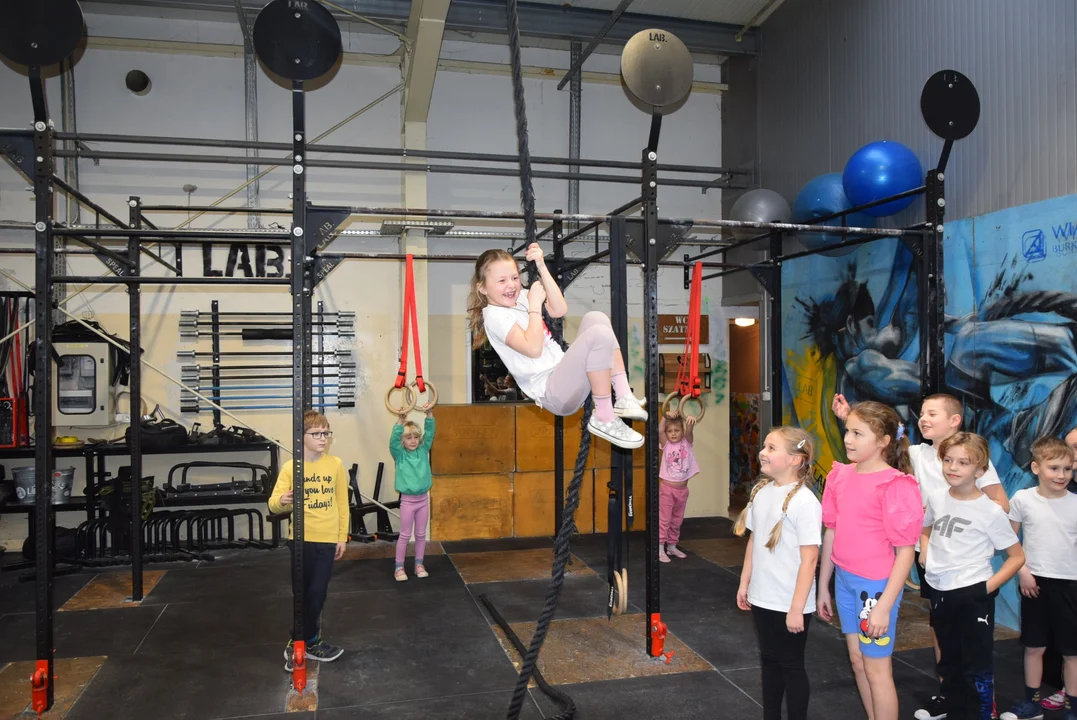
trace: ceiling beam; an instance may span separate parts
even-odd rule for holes
[[[758,30],[752,27],[738,39],[743,27],[725,23],[704,22],[687,18],[665,17],[625,12],[605,37],[610,44],[623,44],[639,31],[658,27],[676,35],[692,52],[719,55],[753,55],[758,53]],[[606,11],[547,4],[521,2],[519,6],[521,35],[525,37],[587,42],[598,34],[610,16]],[[446,19],[445,29],[467,33],[491,33],[508,34],[504,0],[452,0]],[[336,4],[379,22],[405,27],[411,16],[411,0],[333,0]],[[136,3],[131,0],[90,0],[85,3],[87,12],[93,12],[94,6],[125,5],[139,8],[144,13],[146,8],[161,7],[235,13],[234,0],[140,0]],[[264,0],[240,0],[246,9],[256,12],[264,5]],[[352,21],[352,17],[344,13],[334,12],[339,21]]]
[[[413,0],[406,33],[411,51],[405,54],[405,73],[404,122],[426,122],[428,115],[446,22],[446,17],[450,7],[450,0]]]

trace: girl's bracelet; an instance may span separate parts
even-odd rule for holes
[[[539,311],[529,311],[529,314],[540,314],[541,316],[541,312]]]

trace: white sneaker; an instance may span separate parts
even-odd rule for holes
[[[645,421],[648,419],[648,413],[643,407],[644,401],[637,400],[633,395],[622,397],[618,397],[613,407],[615,415],[623,419]]]
[[[666,563],[670,563],[671,561],[669,557],[666,552],[665,548],[660,548],[658,558],[659,562]]]
[[[667,554],[672,556],[678,558],[682,559],[687,558],[687,555],[678,549],[676,545],[667,545],[666,550]]]
[[[612,421],[605,423],[600,422],[595,415],[592,415],[588,423],[588,429],[591,434],[606,440],[612,444],[625,449],[634,449],[640,447],[644,444],[644,438],[641,434],[630,428],[619,418],[615,417]]]

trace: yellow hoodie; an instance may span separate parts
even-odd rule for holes
[[[309,542],[336,543],[347,542],[350,523],[347,474],[340,459],[330,455],[324,455],[315,462],[304,462],[304,486],[305,492],[304,515],[304,541]],[[289,460],[283,466],[268,501],[269,510],[274,514],[292,510],[292,505],[282,505],[280,501],[282,494],[293,488],[293,461]],[[292,527],[289,526],[288,538],[292,539]]]

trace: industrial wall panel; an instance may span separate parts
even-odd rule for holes
[[[859,147],[874,140],[892,139],[910,146],[928,168],[936,162],[943,143],[924,126],[919,109],[920,90],[928,77],[939,69],[956,69],[970,77],[979,90],[982,108],[980,124],[969,138],[957,142],[947,171],[950,218],[966,217],[1077,191],[1077,4],[1071,0],[1040,0],[1030,3],[998,0],[787,0],[762,27],[758,74],[760,182],[792,200],[801,186],[817,174],[842,170],[846,160]],[[922,208],[917,205],[891,221],[903,224],[922,217]]]

